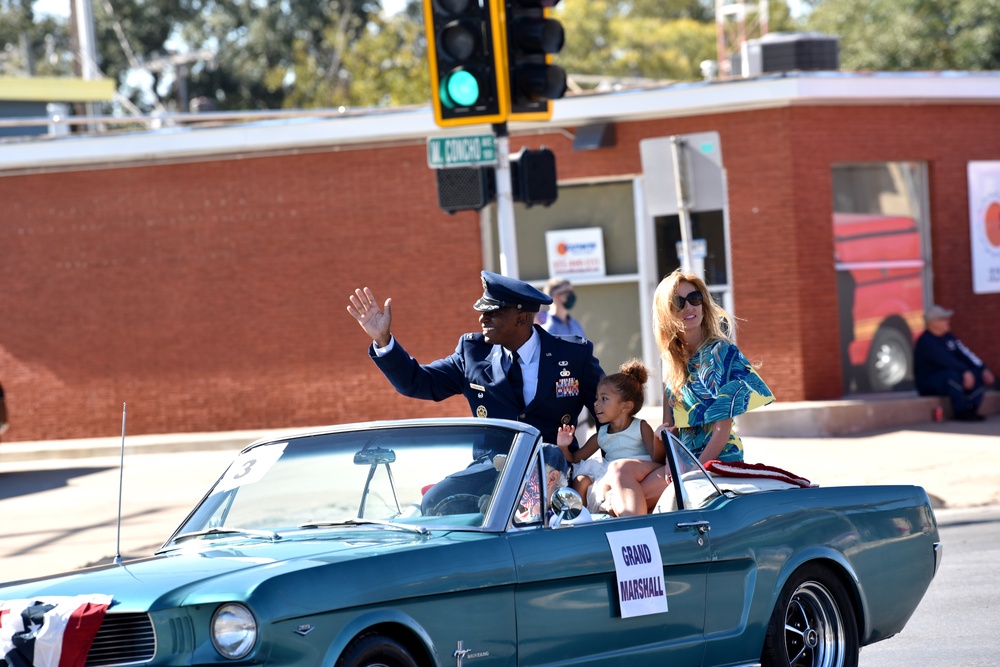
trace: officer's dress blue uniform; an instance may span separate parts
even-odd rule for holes
[[[522,408],[523,399],[515,394],[503,369],[504,348],[486,342],[482,333],[470,333],[462,336],[453,355],[422,366],[404,350],[397,340],[390,351],[378,357],[370,345],[369,353],[375,363],[399,393],[409,397],[439,401],[458,394],[466,396],[473,414],[477,417],[507,419],[528,423],[539,430],[545,442],[555,443],[558,429],[563,424],[575,424],[584,406],[593,413],[597,386],[604,373],[593,353],[593,343],[583,338],[554,336],[534,325],[539,341],[538,375],[535,395],[529,404]],[[491,460],[484,460],[438,483],[424,495],[423,504],[426,513],[445,497],[460,493],[473,495],[490,484],[496,473]]]
[[[514,420],[527,423],[537,428],[546,442],[555,443],[558,429],[563,424],[575,424],[584,406],[593,412],[597,385],[604,373],[593,353],[593,343],[580,337],[555,337],[535,325],[540,341],[537,388],[533,400],[523,408],[502,367],[504,352],[502,346],[487,343],[482,333],[470,333],[462,336],[453,355],[422,366],[404,350],[397,340],[389,352],[380,358],[370,346],[369,354],[397,391],[408,397],[440,401],[458,394],[465,395],[474,416]]]

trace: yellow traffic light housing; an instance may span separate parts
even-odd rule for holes
[[[503,17],[503,0],[424,0],[423,4],[431,85],[432,102],[436,124],[441,127],[448,127],[488,123],[500,123],[506,120],[508,107],[504,42],[502,33]]]

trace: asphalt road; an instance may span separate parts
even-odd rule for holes
[[[942,565],[926,595],[903,631],[897,636],[862,649],[860,667],[995,667],[1000,661],[996,632],[1000,614],[1000,578],[995,573],[996,562],[1000,562],[1000,508],[950,512],[948,523],[940,528],[944,551]]]

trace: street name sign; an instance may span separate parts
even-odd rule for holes
[[[428,164],[430,168],[439,169],[459,167],[496,165],[498,161],[494,134],[489,134],[453,137],[428,138],[427,145]]]

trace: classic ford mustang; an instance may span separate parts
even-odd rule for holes
[[[152,557],[0,586],[0,658],[25,650],[68,603],[77,617],[96,618],[77,663],[88,667],[224,665],[311,667],[488,665],[856,666],[861,647],[899,633],[919,603],[939,566],[940,546],[935,518],[924,490],[911,486],[821,487],[709,474],[674,439],[666,446],[671,484],[651,515],[622,519],[590,510],[566,484],[561,462],[532,426],[491,419],[427,419],[349,425],[253,443],[241,452],[177,530]],[[40,642],[16,664],[46,665]],[[64,623],[66,633],[86,633],[86,622]],[[72,655],[63,641],[63,666]]]

